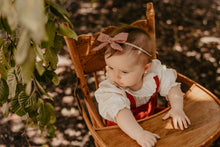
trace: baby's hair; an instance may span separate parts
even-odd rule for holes
[[[129,25],[125,26],[123,26],[117,29],[110,34],[112,37],[122,32],[129,33],[128,38],[126,42],[132,43],[133,44],[143,49],[149,53],[153,57],[150,57],[146,55],[145,56],[148,60],[148,62],[151,62],[153,58],[156,51],[155,50],[155,45],[153,40],[149,34],[144,29],[137,27]],[[107,58],[111,57],[113,55],[117,52],[121,52],[119,51],[110,48],[112,47],[108,46],[107,45],[108,54]],[[123,47],[121,48],[127,48],[125,47],[129,45],[123,44],[119,44]],[[134,50],[141,52],[140,51],[133,47],[132,48],[130,47],[133,51]]]

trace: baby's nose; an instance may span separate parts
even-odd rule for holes
[[[113,74],[112,79],[114,83],[118,83],[119,79],[120,81],[120,77],[119,73],[115,72],[114,71],[114,76]]]
[[[121,72],[116,71],[114,77],[115,75],[115,80],[119,80],[121,78],[120,73]]]

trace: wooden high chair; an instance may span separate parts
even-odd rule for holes
[[[138,121],[143,128],[157,134],[162,138],[156,144],[157,147],[163,146],[161,147],[169,146],[180,147],[184,146],[188,147],[203,146],[208,146],[220,136],[220,100],[214,95],[202,86],[186,77],[178,73],[178,81],[188,89],[184,93],[184,110],[191,121],[191,125],[183,131],[173,129],[171,119],[166,120],[162,120],[162,118],[170,108],[168,107],[164,110],[147,118]],[[80,82],[81,91],[83,92],[83,98],[76,97],[83,117],[89,130],[94,138],[96,146],[107,147],[107,146],[114,147],[134,147],[139,145],[116,126],[106,127],[105,122],[100,116],[96,107],[95,106],[94,101],[91,95],[91,88],[90,90],[86,79],[87,75],[93,74],[94,76],[96,88],[98,88],[99,78],[98,71],[103,70],[105,74],[104,50],[102,50],[95,52],[90,50],[100,43],[95,40],[99,34],[98,32],[92,36],[88,35],[80,35],[77,40],[71,39],[73,38],[64,37],[73,63],[76,74]],[[147,3],[146,20],[138,20],[131,24],[132,25],[140,27],[146,30],[155,40],[155,22],[153,4],[151,3]],[[103,30],[104,33],[109,34],[117,28],[116,26],[110,26]]]

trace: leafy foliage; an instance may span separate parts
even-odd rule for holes
[[[56,119],[53,105],[49,103],[46,99],[53,99],[45,90],[43,84],[52,82],[57,86],[59,83],[59,78],[55,71],[57,67],[58,59],[57,55],[62,46],[62,42],[58,35],[63,35],[75,38],[77,38],[76,34],[73,30],[58,23],[59,19],[63,19],[69,23],[72,28],[73,26],[69,19],[69,13],[58,4],[51,0],[0,0],[0,103],[4,116],[8,116],[9,110],[26,119],[27,125],[37,125],[42,130],[47,129],[48,135],[53,136],[56,129],[54,125]]]
[[[5,80],[4,79],[0,79],[0,103],[1,105],[7,101],[7,98],[9,94],[9,89],[7,84]]]

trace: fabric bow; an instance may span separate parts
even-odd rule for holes
[[[113,38],[106,34],[102,33],[100,33],[99,37],[96,39],[101,42],[102,42],[100,45],[92,49],[92,50],[97,51],[103,48],[109,44],[110,44],[111,47],[116,50],[121,51],[124,49],[118,44],[120,43],[124,43],[126,42],[128,37],[128,33],[122,33],[124,32],[120,33],[114,36]]]

